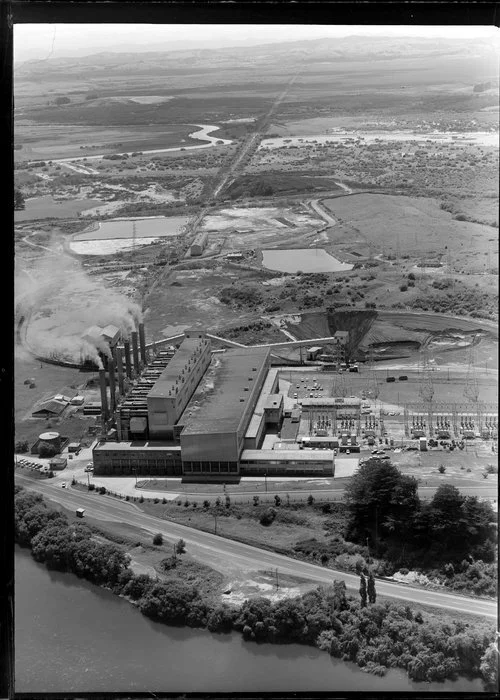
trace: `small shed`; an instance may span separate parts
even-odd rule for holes
[[[307,360],[315,360],[321,352],[322,352],[323,348],[318,346],[315,346],[307,348]]]
[[[49,463],[51,469],[54,470],[62,470],[66,468],[67,464],[67,458],[57,457],[56,458],[52,458]]]
[[[77,508],[79,509],[76,509],[76,516],[80,518],[82,518],[84,517],[85,509],[81,508]]]

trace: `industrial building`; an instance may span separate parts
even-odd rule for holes
[[[188,480],[219,481],[237,480],[242,475],[283,474],[306,475],[333,475],[335,450],[331,442],[320,447],[309,445],[298,438],[300,427],[306,426],[311,434],[322,434],[325,425],[340,432],[336,442],[339,451],[348,446],[356,448],[361,408],[359,399],[305,399],[299,404],[280,390],[278,369],[271,367],[271,348],[263,346],[230,348],[223,352],[212,352],[210,337],[203,331],[185,331],[176,347],[171,346],[148,357],[145,350],[144,330],[142,326],[138,346],[137,333],[132,335],[132,349],[127,341],[115,347],[107,368],[100,371],[101,405],[103,437],[93,450],[95,474],[176,475]]]
[[[195,238],[190,247],[190,256],[200,256],[204,251],[207,245],[208,241],[208,232],[200,232]]]

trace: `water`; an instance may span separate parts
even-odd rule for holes
[[[343,663],[316,649],[297,645],[275,645],[246,643],[240,634],[213,635],[206,631],[169,627],[149,620],[128,602],[69,574],[50,572],[32,559],[29,551],[16,547],[16,638],[16,692],[125,692],[134,691],[211,692],[368,690],[373,691],[433,691],[476,692],[482,690],[481,682],[460,681],[443,684],[416,684],[409,682],[403,671],[391,671],[383,678],[368,675],[352,664]]]
[[[330,272],[347,271],[353,268],[352,264],[341,262],[329,254],[323,249],[290,249],[286,250],[276,249],[263,250],[263,263],[264,267],[273,270],[293,273],[298,271],[307,272]]]
[[[179,235],[187,221],[189,217],[181,216],[176,216],[172,217],[159,217],[143,219],[118,219],[109,221],[101,222],[98,229],[78,234],[72,239],[75,241],[104,240],[125,238],[130,240],[133,236],[133,230],[135,222],[136,238],[165,237]]]

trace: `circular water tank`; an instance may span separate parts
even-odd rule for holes
[[[45,432],[39,435],[39,440],[47,443],[53,445],[58,448],[60,447],[60,434],[57,432]]]

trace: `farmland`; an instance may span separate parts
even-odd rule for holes
[[[346,325],[361,356],[371,351],[380,363],[394,357],[414,363],[429,342],[439,364],[466,363],[472,334],[478,333],[477,360],[495,365],[496,334],[485,331],[478,321],[497,319],[498,194],[498,66],[490,46],[424,41],[369,41],[353,40],[269,46],[257,55],[247,47],[232,51],[149,53],[138,63],[134,54],[110,55],[24,64],[16,69],[15,183],[26,199],[26,208],[16,212],[17,269],[35,278],[39,262],[69,257],[106,294],[110,289],[142,306],[151,341],[195,325],[246,343],[316,337]],[[126,245],[97,240],[102,221],[120,229],[119,218],[164,217],[188,222],[175,236],[122,239],[131,222],[116,234]],[[339,271],[309,273],[298,264],[275,271],[263,266],[266,250],[285,261],[288,251],[316,251],[340,261]],[[196,230],[208,232],[208,243],[200,259],[190,259],[188,247]],[[201,124],[211,125],[210,142],[195,138]],[[465,325],[451,324],[441,314],[461,317]],[[71,284],[58,295],[74,302]],[[34,319],[41,328],[48,305]],[[297,351],[283,351],[283,356],[297,359]]]

